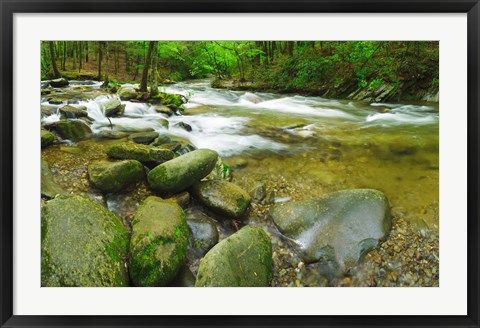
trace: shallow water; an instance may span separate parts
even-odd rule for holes
[[[249,161],[249,165],[237,171],[234,177],[240,180],[249,178],[268,180],[280,175],[292,184],[303,190],[294,195],[278,195],[278,197],[307,198],[326,192],[347,188],[374,188],[385,192],[393,206],[404,208],[409,220],[423,220],[428,224],[438,224],[438,181],[439,117],[438,104],[432,103],[398,104],[370,103],[300,96],[225,90],[210,88],[210,80],[197,80],[163,87],[160,91],[183,94],[189,98],[184,115],[168,117],[155,112],[154,107],[148,104],[121,101],[126,105],[124,116],[110,119],[114,127],[135,128],[152,128],[162,134],[174,135],[187,139],[198,148],[208,148],[216,150],[227,162],[242,159]],[[93,120],[92,128],[95,133],[110,128],[110,121],[104,116],[102,104],[111,96],[101,95],[78,103],[87,107],[89,115]],[[97,82],[76,82],[71,83],[72,87],[87,85],[95,89],[102,85]],[[185,122],[192,126],[191,133],[172,125],[178,122]],[[59,114],[42,119],[45,123],[59,120]],[[170,128],[164,128],[160,122],[161,117],[169,120]],[[58,108],[63,105],[51,105],[43,101],[42,105]]]

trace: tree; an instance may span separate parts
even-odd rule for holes
[[[100,42],[97,42],[98,50],[98,74],[97,78],[100,82],[102,79],[101,67],[102,65],[102,42],[98,41]]]
[[[105,73],[104,86],[107,86],[109,82],[109,70],[110,72],[109,63],[109,48],[108,41],[102,42],[102,44],[105,49],[106,65]]]
[[[148,92],[147,91],[148,73],[151,61],[152,53],[155,45],[155,41],[150,41],[148,47],[147,56],[146,54],[145,62],[142,74],[141,82],[140,91],[144,92]]]
[[[153,45],[152,62],[152,81],[150,89],[151,91],[151,95],[153,96],[158,94],[158,70],[157,72],[158,66],[158,41],[152,41]]]
[[[55,46],[53,41],[49,41],[50,55],[52,63],[52,67],[54,72],[54,77],[56,78],[60,78],[61,76],[56,63],[55,50],[54,48]]]

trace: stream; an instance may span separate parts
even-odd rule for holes
[[[308,199],[338,190],[354,188],[369,188],[381,190],[388,197],[394,218],[391,236],[386,242],[365,257],[364,264],[346,276],[330,282],[315,272],[315,264],[305,265],[280,235],[268,218],[269,204],[253,204],[246,223],[258,225],[271,232],[274,251],[274,274],[272,286],[438,286],[439,156],[439,103],[371,103],[284,94],[225,90],[210,87],[210,80],[195,80],[161,87],[159,91],[186,95],[189,100],[182,115],[167,116],[156,112],[153,105],[122,100],[126,106],[124,116],[107,119],[102,110],[102,104],[112,96],[94,92],[100,88],[101,82],[70,81],[70,88],[89,86],[93,91],[87,92],[89,100],[80,100],[77,105],[86,105],[94,134],[111,129],[111,125],[128,129],[151,128],[163,135],[186,140],[197,148],[208,148],[216,151],[231,168],[232,182],[249,191],[262,181],[275,203]],[[42,157],[49,162],[55,178],[67,191],[93,193],[86,177],[86,166],[90,160],[104,157],[103,148],[118,140],[91,139],[73,144],[69,142],[42,150]],[[121,195],[105,195],[108,208],[124,216],[135,211],[141,198],[153,193],[144,185],[138,192]],[[52,105],[43,98],[40,105],[54,109],[54,114],[42,118],[42,123],[51,123],[60,119],[58,109],[66,104]],[[222,223],[219,235],[224,238],[235,228]],[[194,273],[199,263],[193,257],[188,264]],[[188,131],[175,124],[181,122],[191,125],[192,130]],[[161,124],[159,119],[168,119],[169,128]]]

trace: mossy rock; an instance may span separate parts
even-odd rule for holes
[[[64,78],[57,78],[59,79],[54,79],[49,81],[50,86],[55,87],[65,87],[69,85],[69,81]]]
[[[132,222],[132,236],[130,244],[129,269],[131,280],[135,286],[164,286],[171,282],[175,277],[183,263],[187,252],[189,233],[184,213],[180,206],[173,202],[164,200],[158,197],[151,196],[144,200],[138,209]]]
[[[129,282],[126,266],[126,258],[128,251],[128,234],[119,217],[94,201],[80,196],[60,196],[45,203],[42,208],[41,221],[41,287],[89,287],[128,286]]]
[[[44,148],[49,146],[52,145],[55,139],[55,137],[53,133],[49,131],[42,129],[41,132],[41,148]]]
[[[174,193],[182,191],[186,189],[209,174],[214,167],[218,157],[217,152],[207,149],[199,149],[178,157],[159,165],[150,171],[147,178],[150,187],[154,190],[160,192],[169,192]]]
[[[139,161],[133,160],[126,160],[117,162],[99,161],[93,163],[88,166],[88,174],[90,182],[98,189],[104,192],[119,192],[124,190],[131,185],[142,180],[145,176],[143,166]]]
[[[153,146],[158,146],[171,142],[171,138],[165,135],[161,135],[155,139],[150,145]],[[170,149],[173,151],[175,150]],[[166,148],[169,149],[171,148]]]
[[[174,94],[170,94],[159,92],[158,94],[150,98],[149,101],[151,103],[160,103],[164,105],[169,105],[173,104],[177,106],[181,106],[184,102],[184,97],[180,95]]]
[[[171,159],[174,158],[174,153],[169,150],[151,146],[138,144],[130,142],[121,143],[112,145],[107,148],[106,152],[109,157],[119,159],[133,159],[144,163],[151,162],[162,163]]]
[[[118,90],[118,94],[121,100],[128,100],[135,99],[137,96],[137,92],[134,88],[130,87],[123,87]]]
[[[154,132],[144,132],[134,133],[132,134],[127,138],[131,141],[135,143],[142,144],[147,144],[147,145],[153,142],[159,135],[157,132],[153,131]]]
[[[62,120],[55,123],[55,128],[58,133],[63,139],[67,139],[72,141],[76,141],[88,139],[92,137],[92,131],[87,124],[80,120]]]
[[[54,108],[49,107],[45,106],[41,106],[41,116],[42,118],[47,117],[52,115],[56,112]]]
[[[123,115],[125,107],[125,105],[121,104],[120,100],[117,98],[112,98],[103,104],[105,116],[110,117]]]
[[[158,113],[164,114],[168,116],[171,116],[175,113],[169,107],[161,105],[158,105],[154,107],[154,110]]]
[[[90,97],[83,93],[67,91],[66,92],[52,93],[47,96],[46,99],[50,104],[61,104],[65,103],[70,104],[75,104],[81,101],[87,101]]]
[[[238,186],[225,180],[210,180],[208,181],[202,181],[193,185],[192,190],[193,195],[198,199],[206,206],[216,212],[231,218],[241,219],[247,211],[251,201],[251,198],[249,194]]]
[[[70,105],[67,105],[59,109],[60,115],[64,118],[70,119],[75,118],[87,117],[88,115],[87,108],[84,106],[75,107]]]
[[[258,227],[249,225],[241,229],[237,232],[220,242],[210,250],[200,262],[195,287],[264,287],[269,286],[271,278],[272,262],[272,247],[270,238],[264,230]]]

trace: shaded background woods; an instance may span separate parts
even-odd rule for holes
[[[61,76],[70,79],[93,79],[103,81],[108,85],[130,82],[138,82],[145,91],[147,86],[199,78],[214,77],[213,86],[238,89],[288,92],[298,92],[303,94],[376,101],[397,101],[401,99],[438,101],[438,74],[439,60],[438,42],[383,41],[182,41],[42,41],[42,80]]]

